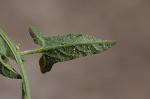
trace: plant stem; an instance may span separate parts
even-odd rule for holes
[[[25,96],[23,96],[24,98],[22,99],[31,99],[30,90],[27,76],[25,70],[23,66],[23,63],[20,55],[18,51],[17,51],[15,46],[7,36],[1,31],[0,30],[0,35],[9,48],[12,53],[13,54],[17,64],[18,64],[18,65],[22,78],[21,82],[22,81]]]
[[[21,51],[20,54],[22,56],[32,54],[40,53],[44,50],[42,48],[38,48],[38,49],[29,50],[25,51]]]

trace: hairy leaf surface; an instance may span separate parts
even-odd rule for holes
[[[31,36],[36,44],[40,44],[41,45],[42,44],[44,40],[43,41],[43,37],[39,31],[35,28],[31,26],[29,28],[29,32]]]
[[[41,50],[42,56],[39,62],[41,70],[42,73],[46,73],[46,72],[50,71],[54,63],[61,62],[71,60],[76,58],[83,57],[89,55],[96,54],[102,52],[106,50],[112,46],[116,44],[116,41],[104,40],[98,39],[92,36],[90,36],[83,34],[69,34],[65,35],[57,36],[47,37],[43,37],[42,35],[42,43],[38,43],[39,44],[42,46]],[[36,38],[37,40],[39,36],[38,36],[40,32],[35,32],[30,30],[34,29],[36,29],[31,27],[29,30],[32,37],[33,37],[32,34],[36,35],[33,38],[36,44],[37,43],[35,40]]]

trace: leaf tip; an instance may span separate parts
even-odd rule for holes
[[[30,25],[29,28],[29,33],[30,33],[36,30],[36,28],[34,26]]]
[[[115,45],[119,42],[117,40],[113,40],[111,41],[112,45]]]
[[[22,79],[22,77],[19,73],[17,76],[17,79]]]
[[[43,36],[38,30],[39,29],[37,29],[33,26],[29,26],[29,32],[35,43],[38,44],[42,45],[43,41],[44,41],[44,37]]]

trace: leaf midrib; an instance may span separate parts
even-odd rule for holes
[[[51,47],[44,47],[40,48],[44,50],[42,51],[46,51],[55,49],[65,47],[63,48],[73,46],[86,45],[94,44],[98,44],[102,43],[100,44],[105,43],[109,43],[114,41],[110,41],[106,40],[104,41],[94,42],[80,43],[74,43],[70,44],[58,45],[57,47],[57,45],[50,48]]]
[[[27,55],[32,54],[45,52],[50,50],[57,49],[64,47],[64,48],[67,47],[73,46],[86,45],[94,44],[98,44],[102,43],[100,44],[105,43],[114,43],[117,41],[109,40],[103,40],[105,41],[100,41],[94,42],[90,41],[92,42],[80,43],[76,43],[68,44],[60,45],[56,46],[58,45],[51,47],[44,47],[44,46],[40,48],[31,50],[25,51],[20,52],[21,55],[24,56],[22,55]]]

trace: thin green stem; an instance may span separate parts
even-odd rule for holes
[[[20,55],[16,49],[16,48],[9,38],[8,38],[1,30],[0,35],[9,48],[13,54],[17,64],[18,64],[18,65],[22,78],[21,82],[23,82],[23,86],[25,93],[25,97],[24,95],[23,99],[31,99],[30,90],[27,76],[25,70],[23,66],[23,63]]]
[[[37,49],[36,49],[24,51],[20,52],[21,57],[22,56],[32,54],[40,53],[44,50],[41,48]]]

